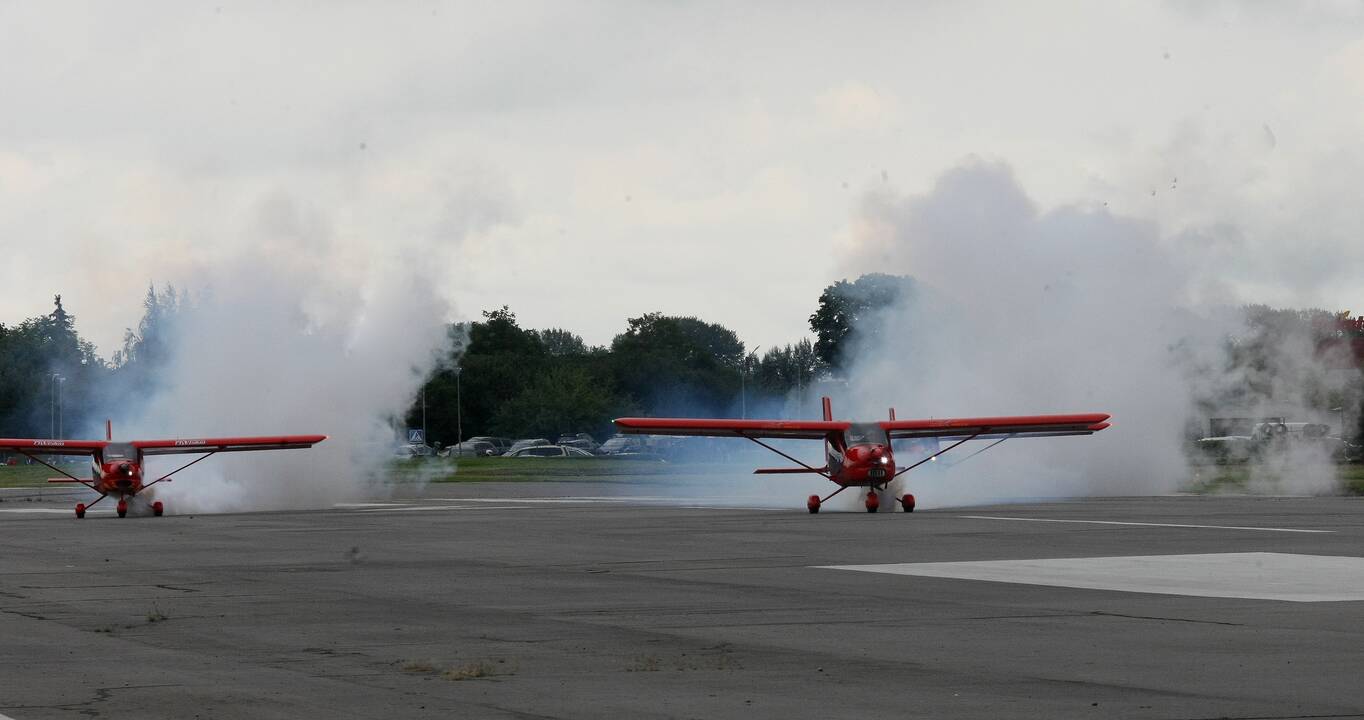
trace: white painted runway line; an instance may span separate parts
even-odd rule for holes
[[[565,496],[552,498],[430,498],[415,500],[411,504],[397,503],[340,503],[333,506],[337,509],[366,513],[439,511],[444,510],[485,510],[520,509],[540,505],[640,505],[654,507],[673,507],[683,509],[785,511],[792,508],[765,506],[746,506],[734,505],[734,498],[679,498],[656,496]]]
[[[355,509],[356,512],[369,513],[402,512],[416,512],[458,510],[484,510],[507,509],[524,509],[524,506],[518,505],[497,506],[489,505],[472,506],[468,505],[427,505],[417,506],[411,506]]]
[[[12,508],[0,509],[0,513],[27,514],[55,514],[70,515],[74,518],[74,507],[68,508]],[[87,510],[87,516],[107,514],[111,515],[116,512],[111,508],[107,510],[100,508]]]
[[[819,566],[827,569],[1102,590],[1189,596],[1308,602],[1364,601],[1364,558],[1274,553],[1216,553],[1212,554],[1129,556],[993,561],[881,564],[877,565]]]
[[[1136,522],[1092,520],[1058,519],[1037,518],[1008,516],[988,516],[962,515],[957,517],[968,519],[1014,521],[1064,523],[1107,525],[1210,529],[1297,533],[1334,533],[1336,530],[1305,529],[1245,526],[1230,526],[1191,524]]]

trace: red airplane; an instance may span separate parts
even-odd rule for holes
[[[1088,435],[1108,427],[1109,415],[1100,413],[995,417],[897,420],[892,407],[888,421],[861,423],[832,420],[831,398],[823,397],[823,421],[662,418],[621,418],[614,421],[623,433],[680,436],[743,437],[793,462],[801,467],[756,469],[754,474],[812,473],[822,475],[840,487],[825,497],[810,495],[806,503],[810,513],[817,513],[822,504],[849,487],[868,487],[865,505],[868,512],[877,512],[881,503],[877,491],[886,489],[895,478],[971,440],[992,439],[997,441],[973,455],[1012,437],[1030,436]],[[766,443],[762,439],[794,439],[825,440],[825,467],[813,467]],[[898,470],[893,456],[892,441],[903,439],[931,439],[933,453]],[[916,498],[907,492],[899,500],[905,512],[913,512]],[[942,450],[936,450],[937,440],[956,440]]]
[[[118,496],[116,510],[119,517],[125,517],[128,511],[128,500],[158,483],[171,481],[171,476],[219,452],[307,448],[326,439],[326,435],[313,435],[143,440],[114,443],[110,423],[106,422],[106,441],[46,439],[0,439],[0,452],[15,452],[26,456],[66,476],[48,482],[79,483],[99,493],[100,497],[88,505],[79,502],[75,507],[76,518],[83,518],[88,509],[110,495]],[[147,483],[143,473],[145,455],[203,453],[200,457]],[[83,455],[92,457],[92,476],[90,480],[81,479],[43,460],[40,455]],[[150,502],[150,508],[156,517],[164,513],[163,502]]]

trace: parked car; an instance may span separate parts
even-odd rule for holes
[[[455,445],[450,446],[448,456],[453,457],[489,457],[497,454],[495,446],[491,443],[480,440],[471,439]]]
[[[640,453],[645,447],[645,443],[641,437],[629,435],[617,434],[610,438],[598,448],[597,453],[604,455],[615,455],[625,453]]]
[[[592,457],[591,453],[575,447],[558,445],[539,445],[525,447],[508,453],[507,457],[542,457],[573,458]]]
[[[509,455],[513,452],[528,447],[550,445],[549,440],[542,438],[535,438],[533,439],[526,439],[518,440],[512,444],[505,454]]]
[[[588,433],[578,433],[570,435],[564,435],[559,438],[557,444],[564,446],[575,447],[582,449],[590,453],[596,453],[600,445]]]
[[[432,448],[423,444],[408,444],[398,446],[394,452],[394,456],[400,458],[428,457],[434,454]]]
[[[509,451],[513,443],[510,439],[503,437],[480,436],[468,438],[472,441],[480,441],[487,442],[493,445],[495,450],[495,455],[502,455]]]

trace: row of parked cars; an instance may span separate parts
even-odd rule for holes
[[[587,432],[562,436],[552,443],[546,438],[533,438],[513,441],[509,438],[488,436],[478,436],[452,446],[439,454],[450,457],[570,457],[621,456],[646,454],[646,445],[640,437],[616,435],[599,445]]]
[[[1293,450],[1311,449],[1321,457],[1328,457],[1337,462],[1356,462],[1364,455],[1364,449],[1349,442],[1340,437],[1330,435],[1330,426],[1318,423],[1292,422],[1277,420],[1273,422],[1259,422],[1250,427],[1249,434],[1230,434],[1201,438],[1194,445],[1206,457],[1219,462],[1244,462],[1261,459],[1266,456]]]

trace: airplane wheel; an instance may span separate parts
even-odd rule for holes
[[[116,510],[118,517],[122,518],[126,517],[128,509],[127,504],[125,500],[120,500],[116,506]]]
[[[76,518],[81,519],[85,518],[86,510],[86,505],[83,503],[78,503],[75,507],[75,514]]]
[[[876,513],[879,509],[879,496],[874,492],[869,492],[865,504],[868,513]]]
[[[901,499],[901,502],[904,512],[913,512],[916,506],[914,495],[906,493]]]
[[[152,503],[152,509],[154,516],[159,517],[163,516],[164,507],[161,501],[157,501]]]
[[[811,514],[815,514],[819,512],[821,503],[818,495],[811,495],[807,500],[807,508]]]

